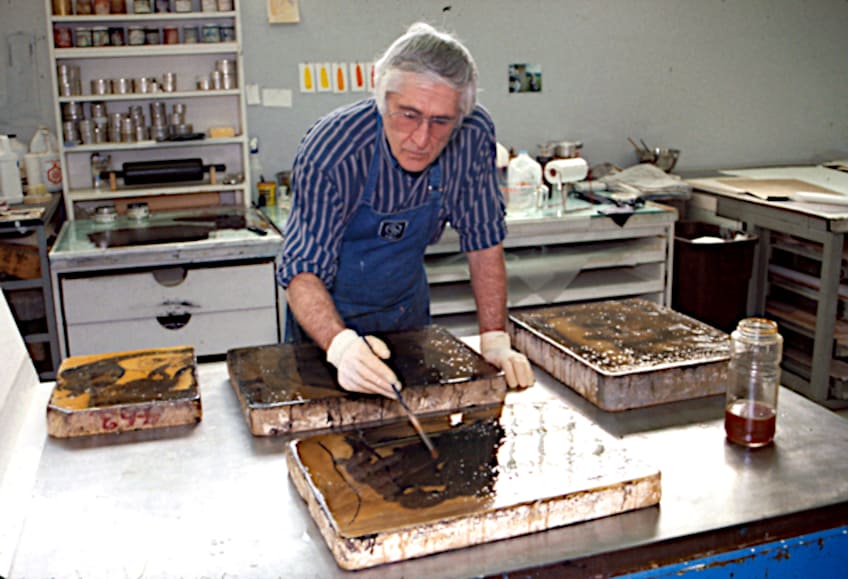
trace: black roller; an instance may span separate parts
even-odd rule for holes
[[[210,165],[204,165],[201,158],[191,158],[189,159],[177,159],[154,161],[132,162],[124,163],[122,172],[117,175],[123,177],[124,185],[139,185],[195,181],[203,181],[204,173],[214,167],[216,171],[224,171],[226,166],[222,164]]]

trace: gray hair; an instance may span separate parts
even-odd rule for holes
[[[410,26],[404,35],[395,40],[374,65],[375,98],[381,115],[386,113],[386,94],[398,87],[405,72],[429,76],[435,82],[445,83],[460,92],[460,112],[463,118],[472,111],[476,103],[477,81],[478,77],[477,66],[469,50],[453,36],[437,30],[428,24],[419,22]]]

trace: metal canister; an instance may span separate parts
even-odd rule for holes
[[[221,41],[220,28],[219,24],[211,23],[206,24],[202,25],[201,34],[201,41],[204,43],[216,43]]]
[[[166,106],[164,101],[154,101],[149,104],[150,115],[152,120],[153,124],[165,124],[166,118]]]
[[[75,121],[84,118],[83,105],[78,102],[72,101],[63,103],[61,107],[63,121]]]
[[[160,28],[152,26],[149,26],[144,28],[145,40],[145,44],[152,45],[157,45],[161,43],[160,36]]]
[[[211,90],[211,85],[210,78],[207,76],[197,76],[196,79],[196,88],[199,90]]]
[[[111,93],[111,84],[109,80],[110,79],[98,78],[90,80],[91,92],[92,95],[105,95]]]
[[[209,76],[210,84],[210,88],[213,90],[223,90],[223,76],[220,71],[216,70],[212,70]]]
[[[78,27],[75,32],[75,47],[92,47],[92,32],[90,27]]]
[[[77,126],[79,138],[82,144],[92,144],[94,141],[94,123],[90,120],[82,119],[77,122]]]
[[[134,13],[139,14],[148,14],[153,11],[152,0],[134,0],[133,5],[134,9]]]
[[[131,117],[122,117],[120,128],[120,142],[136,142],[136,127],[135,120]]]
[[[123,27],[109,27],[109,32],[110,44],[113,46],[122,46],[126,43],[125,38],[125,32]]]
[[[134,93],[146,93],[150,92],[150,81],[154,79],[147,77],[132,78],[133,90]]]
[[[64,16],[73,14],[72,5],[71,0],[52,0],[52,9],[53,15],[60,16]]]
[[[108,27],[100,26],[96,27],[92,27],[92,46],[97,47],[101,47],[110,45],[110,40],[109,31]]]
[[[198,43],[199,38],[199,34],[197,26],[183,26],[183,43],[189,44]]]
[[[67,144],[80,144],[79,136],[77,130],[76,121],[62,121],[63,135],[63,142]]]
[[[221,42],[234,42],[236,38],[235,31],[235,27],[231,24],[227,24],[225,25],[220,25],[220,38]]]
[[[145,42],[145,31],[143,27],[139,26],[131,26],[127,28],[128,34],[128,45],[134,46],[143,45]]]
[[[179,28],[175,26],[165,26],[163,32],[164,44],[179,44]]]
[[[167,72],[163,74],[162,83],[162,88],[164,92],[175,92],[177,89],[177,74],[174,72]]]
[[[53,32],[54,36],[54,46],[57,48],[70,48],[73,44],[71,28],[54,26]]]
[[[105,121],[107,117],[107,110],[106,103],[102,101],[94,101],[90,103],[90,115],[93,120],[97,121],[101,120]]]
[[[76,96],[82,93],[80,77],[80,67],[77,65],[59,64],[57,67],[57,75],[59,96]]]
[[[132,83],[131,79],[125,78],[117,78],[111,80],[112,90],[112,94],[130,94],[132,91]]]

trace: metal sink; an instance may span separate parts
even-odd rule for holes
[[[121,228],[88,233],[88,239],[99,248],[120,247],[143,245],[187,242],[207,239],[214,226],[186,224],[178,225],[161,225],[132,228]]]

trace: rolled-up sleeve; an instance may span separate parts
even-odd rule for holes
[[[475,137],[468,145],[468,173],[460,185],[461,189],[452,219],[451,226],[459,233],[460,249],[464,252],[486,249],[503,241],[507,233],[504,198],[497,183],[495,167],[496,143],[494,133],[494,128],[488,115],[482,115],[474,119],[477,130],[470,133]]]
[[[338,268],[338,254],[343,232],[343,219],[338,189],[333,179],[329,178],[318,164],[310,163],[299,157],[294,164],[292,188],[295,197],[292,210],[287,219],[284,234],[284,242],[277,277],[278,283],[286,289],[296,275],[306,272],[317,275],[328,288],[333,284]]]

